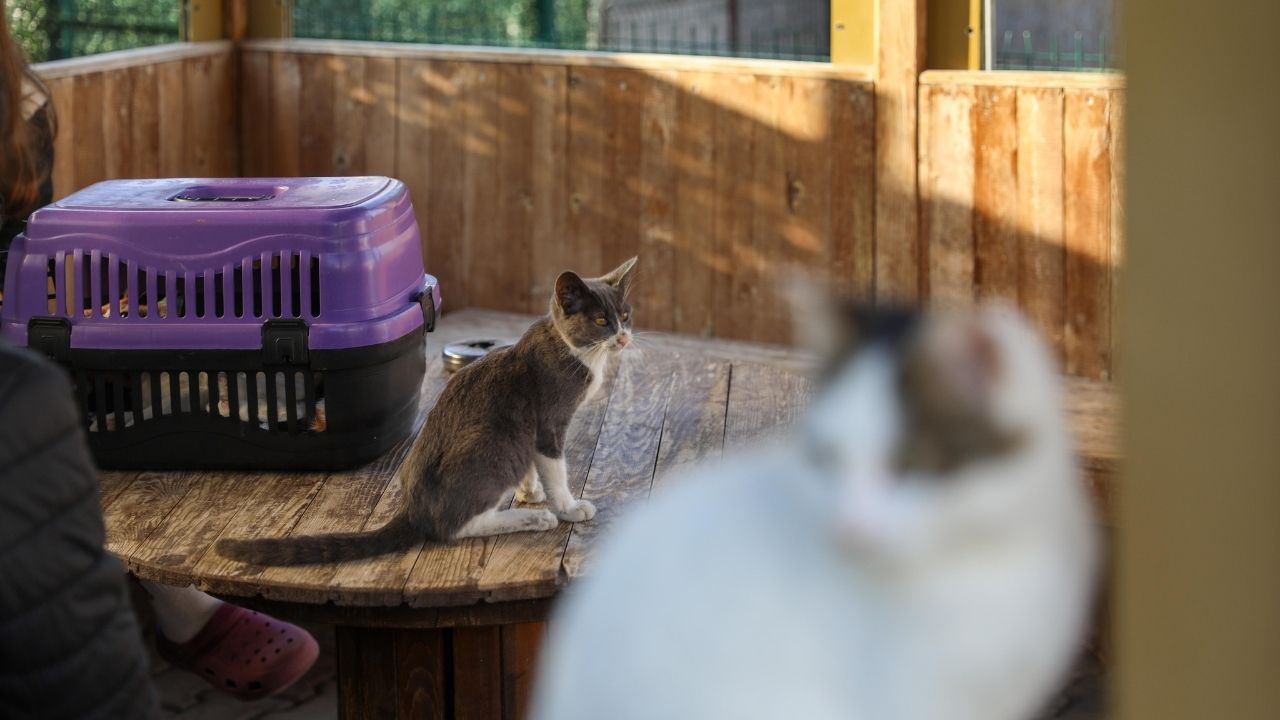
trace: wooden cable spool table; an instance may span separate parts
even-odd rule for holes
[[[108,546],[137,577],[175,585],[190,585],[285,618],[326,622],[336,625],[340,713],[345,718],[498,717],[522,717],[551,600],[567,581],[584,573],[593,543],[623,508],[656,492],[675,469],[713,458],[794,422],[810,390],[807,356],[785,348],[659,334],[643,336],[638,351],[630,351],[601,392],[581,409],[570,430],[566,453],[572,488],[598,507],[594,520],[549,531],[419,546],[368,560],[313,566],[264,568],[231,561],[211,549],[218,538],[293,535],[372,529],[386,522],[400,503],[402,488],[396,472],[413,444],[407,439],[378,461],[357,470],[330,473],[160,472],[105,472],[101,477]],[[1087,475],[1105,511],[1115,462],[1113,397],[1105,383],[1070,380],[1069,404]],[[529,316],[466,309],[446,316],[428,339],[428,364],[418,425],[448,379],[438,352],[446,343],[469,337],[518,337],[533,319]]]

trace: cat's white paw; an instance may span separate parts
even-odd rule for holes
[[[546,501],[546,495],[544,490],[540,483],[534,485],[530,488],[522,485],[517,489],[515,497],[519,503],[528,504],[537,504]]]
[[[530,523],[530,530],[535,531],[544,531],[556,528],[560,522],[556,515],[549,510],[542,510],[531,516]]]
[[[596,509],[593,504],[585,500],[578,500],[573,505],[562,511],[556,513],[560,520],[568,522],[581,522],[592,519],[596,513]]]

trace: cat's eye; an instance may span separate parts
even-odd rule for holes
[[[607,325],[608,323],[607,319],[603,317],[599,317],[595,319],[595,324],[602,327]]]
[[[625,322],[629,321],[629,313],[624,313],[620,316],[621,321]]]

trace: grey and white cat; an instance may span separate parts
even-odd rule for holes
[[[535,322],[514,346],[487,355],[457,372],[444,388],[416,441],[402,475],[404,499],[401,509],[385,526],[371,532],[219,541],[218,551],[230,557],[260,564],[303,564],[365,557],[408,547],[425,540],[437,541],[552,529],[561,521],[576,522],[592,519],[596,510],[589,501],[576,499],[569,488],[564,452],[567,429],[577,409],[601,385],[609,358],[630,345],[633,318],[627,295],[635,273],[636,257],[600,278],[584,279],[569,271],[558,276],[548,315]],[[522,502],[547,502],[549,508],[501,508],[500,503],[514,489]]]
[[[825,333],[833,361],[799,428],[776,445],[699,470],[620,522],[592,563],[592,574],[570,588],[554,620],[534,699],[535,720],[649,719],[1027,720],[1054,692],[1082,644],[1093,593],[1096,535],[1059,401],[1059,384],[1049,355],[1029,326],[1011,310],[985,308],[965,315],[936,315],[848,310]]]

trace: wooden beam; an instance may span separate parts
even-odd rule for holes
[[[924,66],[925,0],[876,0],[877,20],[875,91],[876,95],[875,139],[875,263],[874,296],[877,302],[915,302],[919,296],[921,266],[919,242],[919,196],[917,184],[918,135],[918,77]]]
[[[831,62],[835,64],[848,65],[872,65],[876,62],[875,53],[875,29],[876,7],[875,0],[831,0],[830,7],[831,36],[830,45]]]

